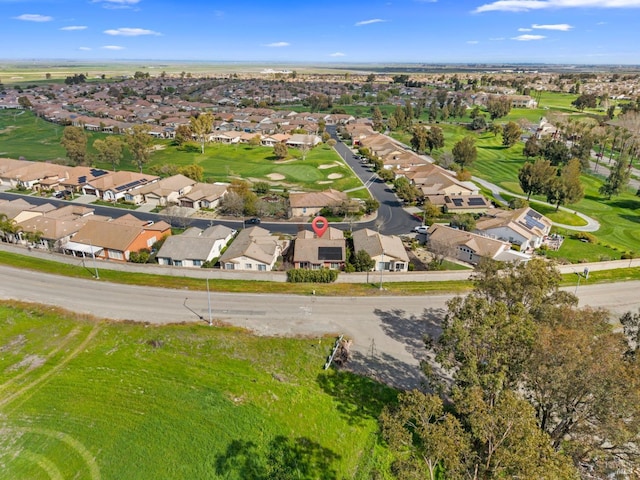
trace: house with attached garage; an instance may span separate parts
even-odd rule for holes
[[[229,184],[223,183],[212,183],[214,184],[197,182],[193,185],[189,191],[178,198],[179,205],[182,207],[192,208],[198,210],[202,208],[213,209],[217,207],[222,199],[227,193]]]
[[[353,232],[352,236],[354,249],[354,254],[364,249],[375,262],[373,270],[378,271],[390,271],[403,272],[408,271],[409,259],[408,255],[400,238],[396,236],[390,236],[384,235],[369,229],[361,229]]]
[[[240,231],[236,237],[219,259],[221,269],[228,270],[267,271],[271,271],[274,267],[279,257],[288,245],[288,242],[273,235],[267,230],[258,226],[254,226]]]
[[[138,252],[144,249],[150,249],[154,243],[171,234],[171,228],[169,224],[163,221],[157,222],[152,222],[140,220],[129,214],[115,219],[101,217],[95,219],[91,219],[74,235],[70,241],[61,246],[63,251],[70,254],[81,256],[88,254],[107,260],[128,261],[131,252]]]
[[[343,270],[346,262],[346,240],[342,231],[330,226],[320,238],[315,233],[308,230],[304,230],[300,232],[294,242],[293,251],[293,263],[295,268],[317,269],[326,268],[334,270]]]
[[[552,225],[551,220],[529,207],[525,207],[514,210],[508,210],[496,209],[492,211],[490,215],[483,217],[476,222],[476,231],[489,236],[518,245],[522,251],[526,251],[538,248],[542,245],[544,238],[549,235]]]
[[[133,203],[138,204],[144,203],[150,205],[163,207],[172,204],[178,204],[181,196],[187,194],[197,182],[190,178],[180,174],[164,178],[158,181],[137,187],[129,192],[128,197],[132,198]]]
[[[222,225],[215,225],[204,230],[194,227],[189,228],[182,234],[168,237],[159,250],[156,256],[159,265],[170,265],[182,267],[201,267],[204,263],[220,257],[222,249],[229,243],[237,231]]]
[[[127,171],[120,171],[116,172],[110,172],[86,183],[82,188],[83,195],[94,195],[105,201],[112,202],[123,200],[133,202],[133,197],[131,193],[134,189],[141,186],[159,181],[161,177],[150,175]]]
[[[438,224],[432,224],[427,231],[427,248],[438,256],[455,258],[466,263],[477,265],[483,258],[501,261],[511,261],[520,262],[529,260],[530,256],[511,249],[511,244],[507,242],[475,233],[465,231]]]
[[[347,194],[334,189],[329,189],[321,192],[293,192],[289,194],[289,213],[291,217],[308,217],[317,215],[323,208],[328,207],[336,206],[348,201]]]

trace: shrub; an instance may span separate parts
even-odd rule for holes
[[[287,281],[293,283],[332,283],[338,278],[338,271],[324,268],[318,270],[300,269],[292,269],[287,272]]]
[[[530,206],[526,200],[526,199],[515,197],[516,198],[512,198],[509,202],[509,207],[512,209],[518,209]]]
[[[573,234],[572,233],[571,238],[578,240],[585,240],[589,243],[593,243],[593,244],[597,243],[597,238],[593,235],[587,232],[577,232]]]

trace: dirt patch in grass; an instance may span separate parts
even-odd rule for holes
[[[330,164],[323,164],[318,166],[317,168],[320,169],[327,169],[332,168],[340,165],[336,163],[332,163]]]
[[[15,126],[7,126],[6,128],[2,129],[0,129],[0,134],[7,134],[18,128]]]
[[[7,368],[8,372],[14,371],[21,370],[25,368],[29,371],[33,370],[41,366],[46,362],[45,358],[40,356],[31,354],[26,356],[19,362]]]
[[[331,173],[333,174],[329,174],[327,178],[330,179],[335,179],[342,178],[343,176],[342,174],[338,173]]]

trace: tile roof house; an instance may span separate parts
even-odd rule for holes
[[[286,144],[291,147],[298,148],[302,146],[313,147],[321,142],[321,138],[317,135],[297,134],[292,134],[288,140],[286,140]]]
[[[454,257],[461,261],[472,264],[477,264],[481,259],[485,258],[502,261],[526,261],[530,259],[528,255],[512,250],[510,243],[481,235],[438,224],[432,224],[427,231],[427,245],[430,250],[438,252],[444,256]]]
[[[197,182],[190,178],[180,174],[164,178],[156,182],[135,188],[128,194],[136,204],[144,203],[156,206],[166,206],[170,204],[177,204],[181,196],[187,194]]]
[[[314,269],[327,268],[335,270],[343,270],[346,262],[346,240],[342,231],[333,227],[329,227],[321,237],[308,230],[304,230],[300,232],[294,242],[293,255],[293,260],[294,268],[301,268]]]
[[[391,236],[383,235],[369,229],[361,229],[353,232],[352,236],[354,248],[354,254],[361,250],[365,250],[375,262],[373,270],[378,271],[382,270],[387,271],[408,271],[409,259],[408,255],[400,238],[396,236]]]
[[[19,224],[23,232],[38,233],[40,237],[39,247],[51,250],[59,250],[65,244],[87,223],[89,216],[63,216],[59,217],[55,215],[55,211],[35,217],[23,221]]]
[[[74,235],[70,241],[60,247],[64,250],[72,254],[80,253],[84,254],[89,253],[104,259],[120,261],[128,261],[131,252],[136,252],[149,248],[157,241],[171,234],[171,228],[169,224],[163,221],[153,223],[140,220],[130,215],[125,215],[116,219],[107,219],[101,218],[91,219]]]
[[[278,258],[286,247],[287,243],[274,236],[267,230],[258,226],[254,226],[240,231],[236,237],[219,259],[220,264],[222,269],[229,270],[271,271],[274,267]]]
[[[187,229],[183,234],[168,237],[163,244],[155,257],[160,265],[170,265],[184,267],[201,267],[205,263],[221,256],[221,251],[235,235],[236,231],[223,225],[215,225],[204,230],[194,227]]]
[[[198,182],[193,185],[189,191],[178,198],[179,206],[192,208],[197,210],[203,208],[211,209],[216,208],[219,204],[221,199],[226,195],[229,185],[221,183],[204,183]]]
[[[134,188],[159,181],[160,177],[141,173],[126,171],[119,171],[117,172],[110,172],[92,180],[87,182],[82,188],[83,194],[93,194],[105,201],[114,202],[121,199],[127,200],[126,197]],[[128,201],[132,200],[131,196]]]
[[[347,194],[333,189],[329,189],[321,192],[293,192],[289,194],[289,213],[291,217],[305,217],[314,216],[319,213],[322,209],[326,207],[338,205],[349,200]]]
[[[488,199],[481,195],[444,195],[444,209],[445,213],[464,213],[481,214],[486,213],[489,209],[493,208]]]
[[[489,215],[480,219],[476,223],[476,230],[490,236],[519,245],[522,251],[538,248],[542,245],[544,238],[549,235],[552,224],[551,220],[529,207],[525,207],[517,210],[506,210],[496,209]]]

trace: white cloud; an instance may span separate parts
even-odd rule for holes
[[[385,20],[377,18],[376,19],[372,19],[361,21],[355,23],[355,26],[361,26],[378,23],[385,22]]]
[[[533,30],[530,28],[518,28],[518,31],[521,32],[529,32]]]
[[[336,52],[329,54],[329,56],[334,57],[344,57],[345,55],[344,53],[340,52]]]
[[[534,24],[530,27],[533,29],[551,30],[560,31],[568,31],[570,30],[574,27],[568,24],[544,24],[542,25],[538,24]]]
[[[93,0],[92,4],[93,3],[102,3],[105,8],[130,8],[138,4],[141,0]]]
[[[466,42],[467,44],[474,45],[479,43],[479,41],[477,40],[470,40]]]
[[[153,35],[160,36],[161,33],[150,30],[138,28],[119,28],[117,29],[109,29],[104,31],[103,33],[114,36],[132,36]]]
[[[478,13],[492,11],[500,11],[521,12],[535,10],[570,8],[636,8],[640,7],[640,0],[498,0],[478,7],[473,12]]]
[[[125,48],[121,46],[113,45],[107,45],[100,48],[103,48],[101,49],[117,51],[118,50],[124,50]]]
[[[79,47],[79,50],[84,51],[90,51],[93,50],[89,47]]]
[[[64,27],[61,27],[60,30],[67,31],[75,31],[84,30],[88,28],[87,26],[68,26]]]
[[[546,38],[545,36],[541,35],[535,35],[526,34],[515,37],[512,37],[512,40],[523,41],[529,41],[540,40]]]
[[[52,21],[54,17],[44,15],[34,14],[23,14],[13,18],[18,20],[36,22],[45,22]]]
[[[267,47],[271,47],[275,48],[284,47],[290,46],[290,43],[286,42],[275,42],[268,44],[264,44],[263,46]]]

